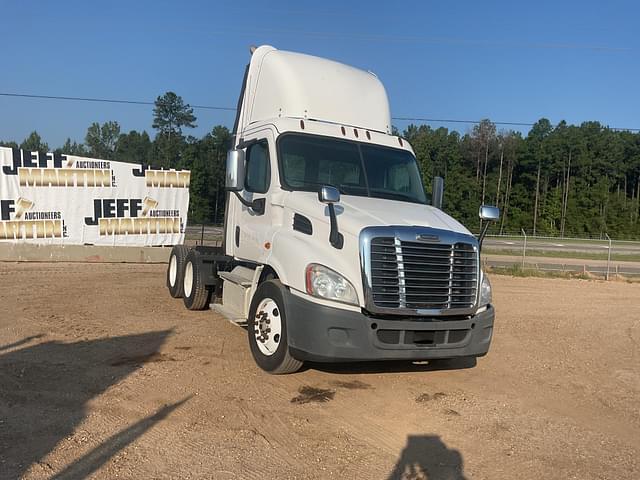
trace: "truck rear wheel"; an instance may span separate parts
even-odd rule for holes
[[[283,292],[284,288],[279,280],[269,280],[259,285],[252,299],[247,326],[249,343],[252,355],[257,365],[264,370],[272,374],[283,374],[292,373],[300,369],[304,363],[290,356],[287,332],[287,319],[284,307]]]
[[[185,260],[189,250],[185,245],[175,245],[171,250],[167,272],[167,277],[166,284],[170,293],[173,298],[182,298],[183,294],[183,286],[184,266]]]
[[[190,310],[203,310],[209,307],[211,296],[211,289],[205,285],[201,269],[201,264],[198,260],[199,252],[192,250],[187,254],[184,265],[183,284],[183,290],[184,294],[183,299],[186,308]]]

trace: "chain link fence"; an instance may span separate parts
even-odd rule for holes
[[[201,245],[221,247],[222,246],[224,231],[224,224],[212,224],[208,225],[202,224],[196,224],[194,225],[188,225],[185,232],[185,245],[194,246]]]
[[[532,269],[538,271],[593,276],[607,280],[615,278],[633,278],[640,279],[640,241],[622,240],[611,239],[606,233],[600,238],[532,236],[522,230],[519,234],[491,235],[486,237],[483,247],[483,263],[492,268],[511,269],[518,268],[522,270]]]

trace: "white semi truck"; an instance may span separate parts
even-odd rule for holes
[[[262,46],[254,49],[245,73],[234,129],[234,147],[228,152],[226,178],[227,197],[223,247],[173,247],[167,273],[167,285],[172,297],[183,297],[187,309],[213,308],[235,323],[246,326],[250,348],[257,365],[273,374],[295,372],[305,361],[338,362],[381,360],[428,360],[483,356],[487,353],[492,335],[494,317],[490,284],[480,265],[480,248],[487,225],[498,218],[498,208],[482,206],[479,211],[485,227],[478,238],[441,210],[442,180],[435,178],[432,202],[425,193],[415,155],[406,139],[393,135],[387,96],[383,85],[374,74],[322,58]]]

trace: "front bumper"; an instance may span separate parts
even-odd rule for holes
[[[484,356],[488,351],[493,331],[494,309],[491,305],[484,311],[469,318],[450,320],[444,318],[432,319],[401,317],[393,320],[370,317],[361,313],[321,305],[292,294],[287,290],[283,293],[287,315],[287,331],[291,354],[297,359],[322,362],[385,360],[418,360]]]

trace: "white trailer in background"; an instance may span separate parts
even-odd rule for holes
[[[482,236],[477,240],[466,228],[441,210],[442,179],[435,179],[432,202],[425,193],[414,153],[406,140],[392,134],[388,101],[383,85],[374,74],[322,58],[262,46],[254,50],[243,83],[234,130],[234,146],[227,157],[227,199],[223,248],[176,246],[171,255],[166,279],[172,296],[182,298],[189,309],[214,308],[239,325],[247,325],[250,348],[258,366],[271,373],[295,372],[305,361],[334,362],[373,360],[428,360],[483,356],[487,353],[492,335],[494,317],[489,280],[481,270],[479,258]],[[479,213],[485,224],[498,218],[497,208],[482,206]]]

